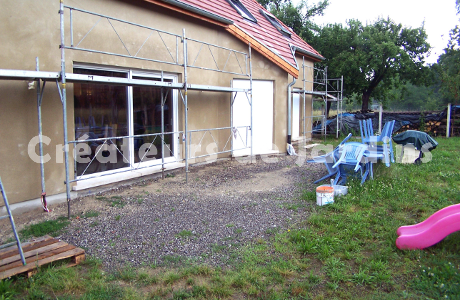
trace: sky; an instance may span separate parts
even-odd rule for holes
[[[427,63],[435,63],[440,54],[444,53],[443,49],[446,47],[449,39],[449,33],[456,25],[460,25],[460,15],[456,15],[455,0],[392,0],[379,1],[365,0],[329,0],[330,4],[322,17],[315,17],[315,23],[321,25],[335,23],[341,23],[345,24],[348,19],[358,19],[364,24],[367,22],[372,23],[380,17],[384,18],[388,17],[397,23],[400,23],[407,27],[418,28],[425,22],[425,30],[428,36],[428,41],[432,48],[431,53],[426,60]],[[308,0],[308,4],[319,2],[316,0]],[[300,2],[300,0],[293,0],[294,4]]]

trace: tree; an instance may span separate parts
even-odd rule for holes
[[[438,60],[438,66],[439,72],[441,79],[441,90],[446,97],[450,100],[456,101],[460,100],[460,27],[457,25],[450,33],[450,39],[446,49],[444,49],[445,53],[441,54]]]
[[[394,110],[411,111],[431,111],[441,109],[444,107],[443,102],[443,98],[437,89],[437,85],[425,86],[416,86],[408,83],[390,92],[394,94],[393,100],[389,102],[389,108]]]
[[[427,69],[424,65],[425,56],[431,47],[426,40],[427,36],[423,27],[413,29],[404,27],[400,24],[396,24],[392,20],[380,18],[373,24],[363,25],[359,20],[349,20],[346,26],[339,24],[331,24],[323,27],[310,44],[327,59],[322,63],[328,66],[328,77],[337,77],[343,74],[345,82],[345,94],[350,95],[358,92],[361,96],[363,112],[368,110],[369,101],[372,97],[382,100],[389,97],[390,90],[408,82],[419,84],[425,82],[427,78]]]
[[[310,20],[314,16],[322,15],[329,4],[328,0],[322,0],[313,5],[308,5],[307,1],[303,0],[296,7],[291,0],[258,0],[258,2],[271,12],[276,17],[300,36],[307,41],[312,38],[315,31],[319,30],[319,27]]]

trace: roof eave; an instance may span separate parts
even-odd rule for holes
[[[270,49],[265,45],[243,30],[235,24],[227,27],[227,31],[228,31],[234,36],[246,43],[250,43],[252,48],[253,48],[282,69],[288,73],[298,79],[299,72],[298,68],[285,60],[285,59]]]
[[[299,74],[299,70],[297,63],[294,65],[286,60],[285,58],[271,50],[265,45],[240,28],[231,20],[195,7],[177,0],[146,0],[146,1],[159,4],[163,1],[164,6],[169,5],[177,7],[185,11],[188,11],[196,15],[202,16],[208,20],[219,23],[225,26],[228,31],[241,40],[248,42],[255,42],[260,46],[258,47],[254,47],[262,53],[262,54],[293,76],[297,78]],[[313,61],[318,62],[325,59],[324,57],[308,51],[304,49],[293,46],[291,46],[291,51],[295,52],[296,51],[312,59]],[[232,26],[241,32],[244,32],[245,37],[232,30]],[[264,51],[260,47],[266,49],[271,53],[271,55]],[[249,40],[246,38],[249,37]],[[293,55],[294,59],[295,55]]]
[[[304,55],[309,57],[313,59],[315,62],[319,62],[325,60],[325,59],[323,56],[316,54],[312,52],[296,46],[291,46],[293,49],[294,53],[297,52]]]
[[[198,8],[188,4],[175,0],[160,0],[162,1],[190,11],[198,14],[203,16],[225,24],[230,25],[234,23],[232,20],[222,17],[217,15]]]

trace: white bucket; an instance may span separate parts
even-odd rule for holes
[[[316,199],[317,205],[321,206],[335,202],[334,201],[334,188],[330,186],[318,186],[316,190]]]

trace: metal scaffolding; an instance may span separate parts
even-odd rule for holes
[[[171,162],[165,161],[164,152],[165,147],[172,151],[165,142],[165,135],[173,134],[178,136],[182,135],[182,145],[185,149],[184,157],[180,158],[173,153],[176,158],[175,162],[185,162],[186,179],[188,182],[189,160],[246,149],[250,148],[251,161],[253,156],[252,141],[253,112],[252,99],[252,76],[251,45],[249,44],[247,53],[197,40],[186,37],[185,30],[179,35],[150,27],[65,5],[60,1],[60,30],[61,72],[47,72],[38,70],[38,57],[36,71],[18,70],[0,70],[0,79],[7,80],[19,80],[36,81],[38,86],[37,95],[38,118],[40,154],[43,158],[42,138],[41,105],[46,81],[56,82],[62,104],[64,139],[65,173],[66,195],[68,206],[68,214],[70,218],[70,194],[71,184],[78,181],[130,171],[160,166],[164,177],[165,165]],[[66,87],[67,83],[97,83],[106,85],[155,87],[161,89],[161,132],[157,133],[140,135],[130,134],[123,136],[78,140],[69,140],[67,122],[67,97]],[[125,158],[114,142],[119,139],[132,139],[152,136],[154,141],[150,143],[149,150],[157,138],[161,143],[162,152],[161,163],[154,160],[152,164],[130,163],[129,167],[102,174],[95,173],[90,176],[84,174],[87,168],[78,177],[76,171],[76,162],[74,161],[75,172],[73,180],[70,176],[69,155],[70,146],[82,142],[97,142],[103,145],[115,145],[117,151]],[[164,81],[162,72],[161,81],[112,77],[67,73],[65,69],[66,60],[65,55],[65,50],[90,52],[105,55],[111,55],[151,62],[175,65],[183,69],[183,82],[177,83]],[[188,126],[188,90],[231,93],[230,127],[226,127],[190,130]],[[195,84],[189,83],[188,72],[190,68],[236,75],[248,78],[250,83],[249,89]],[[104,51],[85,47],[81,44],[103,19],[109,23],[123,45],[127,53]],[[183,130],[165,132],[164,121],[164,106],[168,93],[172,90],[179,90],[183,105]],[[114,26],[113,23],[121,23],[125,25],[150,31],[149,35],[135,54],[131,53]],[[233,106],[237,93],[245,93],[250,106],[250,125],[233,127]],[[153,35],[157,35],[161,40],[170,60],[163,60],[139,55],[146,42]],[[99,18],[96,22],[82,38],[75,43],[74,38],[74,22],[77,15],[84,14],[91,15]],[[199,146],[206,136],[210,136],[216,145],[216,152],[195,156],[195,149],[190,155],[192,135],[199,135]],[[211,67],[198,66],[197,62],[200,54],[206,52],[201,49],[208,49],[215,66]],[[224,146],[219,146],[213,133],[225,131],[231,132]],[[228,53],[227,59],[224,66],[216,61],[213,51],[222,51]],[[199,44],[199,51],[189,63],[189,56],[188,43]],[[44,164],[41,158],[42,199],[46,208]],[[70,44],[66,44],[65,28],[64,28],[66,12],[68,12],[70,28]],[[233,138],[243,141],[243,149],[233,149]],[[237,60],[238,70],[231,70],[228,63],[231,57]],[[174,52],[170,50],[165,41],[166,37],[175,40]],[[182,52],[182,60],[178,53]],[[96,158],[96,154],[89,164]]]
[[[322,69],[306,65],[303,58],[302,65],[302,90],[294,90],[290,93],[302,95],[303,104],[302,115],[302,136],[305,141],[307,138],[307,134],[313,135],[315,133],[320,133],[325,137],[327,133],[327,117],[326,115],[328,103],[336,103],[337,115],[336,137],[338,137],[342,128],[343,94],[343,76],[340,78],[327,78],[327,67]],[[311,116],[306,116],[306,95],[312,95],[311,108]],[[323,108],[320,113],[315,115],[314,105],[315,101],[323,104]]]

